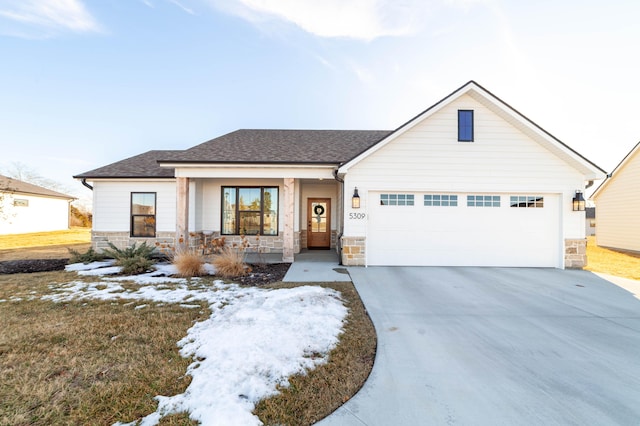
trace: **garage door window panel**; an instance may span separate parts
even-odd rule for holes
[[[467,195],[467,207],[501,207],[500,196],[488,195]]]
[[[380,205],[389,206],[414,206],[414,194],[380,194]]]
[[[510,207],[515,208],[544,208],[544,196],[535,196],[527,195],[525,196],[510,196]]]
[[[451,207],[456,207],[458,204],[458,195],[430,194],[425,194],[423,200],[424,206]]]

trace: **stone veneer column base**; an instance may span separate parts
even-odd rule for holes
[[[565,252],[564,250],[565,267],[567,269],[581,269],[587,266],[587,260],[586,251],[587,239],[565,239]]]
[[[341,238],[342,246],[342,264],[346,266],[365,266],[365,237],[350,237],[344,236]]]

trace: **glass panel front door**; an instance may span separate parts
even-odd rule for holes
[[[308,199],[307,208],[308,223],[307,232],[307,246],[310,248],[330,248],[331,227],[330,226],[330,199]]]

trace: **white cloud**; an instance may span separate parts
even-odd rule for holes
[[[385,36],[402,36],[414,33],[423,25],[423,19],[428,13],[430,1],[421,0],[232,0],[210,0],[219,8],[255,23],[276,19],[287,21],[316,36],[332,38],[337,37],[370,40]]]
[[[0,18],[7,19],[16,23],[29,25],[44,28],[48,30],[68,30],[78,32],[95,32],[100,31],[100,27],[97,22],[87,10],[82,2],[78,0],[0,0]]]
[[[169,2],[175,5],[187,13],[193,15],[195,15],[195,13],[192,9],[187,7],[179,1],[177,0],[169,0]]]

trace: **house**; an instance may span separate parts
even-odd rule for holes
[[[606,179],[596,190],[591,197],[596,205],[598,217],[596,241],[599,246],[630,251],[640,252],[640,221],[637,216],[640,209],[640,143],[638,143],[623,159]]]
[[[572,210],[572,199],[592,180],[605,178],[605,172],[472,80],[393,131],[309,130],[238,130],[182,151],[151,151],[75,176],[85,182],[92,181],[94,198],[93,243],[98,250],[108,241],[125,246],[137,241],[170,241],[200,234],[225,237],[227,243],[238,242],[242,235],[258,235],[262,251],[282,253],[284,262],[293,262],[294,254],[305,248],[337,249],[344,265],[453,265],[480,266],[582,267],[585,262],[585,212]]]
[[[596,233],[596,207],[586,207],[585,211],[586,215],[585,228],[585,232],[586,236],[594,236]]]
[[[69,228],[70,204],[76,198],[25,182],[0,175],[0,234],[14,234],[65,230]]]

